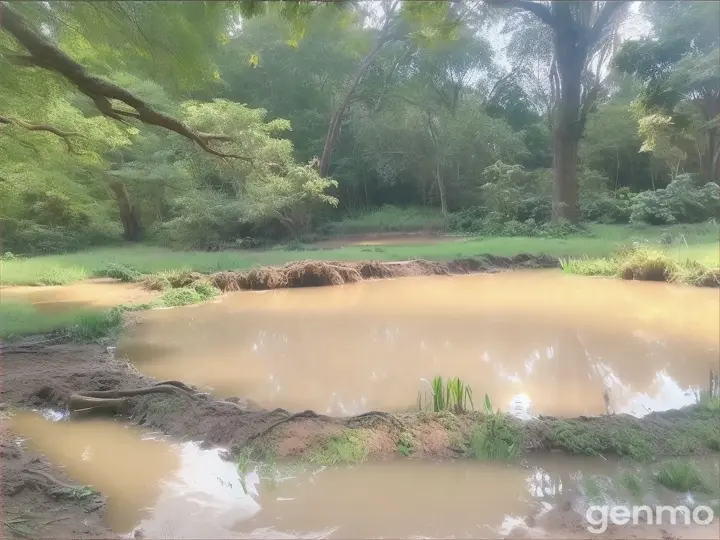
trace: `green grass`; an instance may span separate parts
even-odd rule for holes
[[[712,264],[705,263],[682,257],[660,247],[645,247],[643,244],[629,248],[621,249],[609,257],[597,258],[565,259],[561,260],[561,266],[566,273],[590,276],[616,277],[630,280],[661,281],[706,286],[716,286],[720,281],[720,260],[716,259]]]
[[[0,306],[0,338],[4,339],[21,336],[48,333],[72,328],[73,336],[81,338],[91,335],[93,331],[104,324],[105,312],[100,310],[84,309],[79,309],[56,312],[46,312],[38,311],[32,304],[20,303],[12,303],[2,302]]]
[[[674,491],[685,492],[691,491],[706,492],[710,492],[702,474],[695,464],[689,461],[679,460],[672,460],[663,465],[656,477],[656,481],[663,486]]]
[[[199,303],[210,299],[219,295],[221,291],[215,287],[209,284],[200,282],[190,286],[171,289],[165,291],[158,303],[166,307],[175,307]]]
[[[357,213],[346,218],[339,222],[329,223],[322,227],[321,232],[333,235],[362,234],[388,232],[417,232],[422,231],[429,232],[446,230],[446,220],[438,209],[418,207],[401,208],[390,205],[386,205],[381,208],[370,212]]]
[[[328,466],[345,464],[349,465],[361,463],[367,459],[368,453],[368,449],[365,439],[364,434],[362,430],[348,430],[340,434],[330,437],[319,448],[309,455],[308,460],[313,463]]]
[[[523,435],[519,426],[515,424],[510,416],[498,410],[494,412],[487,393],[484,400],[484,418],[474,426],[471,432],[468,450],[470,457],[479,460],[517,460],[523,451]]]
[[[719,257],[717,228],[702,224],[678,226],[687,242],[665,245],[659,244],[662,233],[673,228],[636,228],[625,226],[596,225],[591,228],[592,236],[572,236],[565,238],[492,237],[486,238],[465,238],[433,244],[384,246],[382,250],[369,253],[366,246],[350,246],[332,250],[324,249],[301,251],[275,249],[266,251],[183,252],[145,245],[138,245],[90,250],[76,253],[0,261],[0,284],[7,285],[66,284],[102,274],[112,264],[121,265],[143,274],[153,274],[184,269],[207,273],[223,270],[240,270],[262,265],[277,265],[301,259],[354,261],[370,259],[390,261],[423,258],[433,260],[448,260],[482,255],[511,256],[519,253],[540,254],[578,258],[586,257],[597,258],[607,257],[617,251],[619,244],[647,240],[676,259],[691,258],[705,264],[717,264]]]

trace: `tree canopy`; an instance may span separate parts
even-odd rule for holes
[[[720,165],[720,60],[718,3],[666,1],[643,2],[637,12],[649,23],[649,35],[628,39],[621,30],[625,15],[638,6],[622,1],[567,2],[511,0],[424,2],[385,0],[330,4],[318,2],[0,2],[0,221],[5,246],[24,251],[62,250],[118,238],[159,240],[183,247],[215,248],[256,239],[297,238],[348,212],[386,205],[435,207],[452,225],[470,220],[483,228],[493,221],[630,220],[633,192],[660,190],[689,174],[684,190],[702,190],[706,182],[717,182]]]

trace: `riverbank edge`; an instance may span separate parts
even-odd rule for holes
[[[219,399],[179,381],[159,381],[136,372],[132,365],[95,345],[47,344],[4,348],[5,372],[4,399],[7,406],[26,409],[45,407],[70,411],[79,416],[89,412],[124,416],[136,424],[161,431],[169,436],[230,448],[233,454],[251,451],[260,457],[301,459],[322,463],[360,462],[367,459],[414,458],[493,458],[499,449],[511,447],[515,457],[532,452],[562,452],[571,454],[627,457],[635,461],[648,462],[658,457],[704,455],[720,450],[720,403],[716,398],[680,409],[651,413],[641,418],[623,414],[566,418],[542,416],[523,421],[503,412],[392,412],[373,411],[350,417],[332,417],[309,410],[295,413],[282,409],[265,410],[239,397]],[[20,379],[24,382],[15,392],[7,392],[8,384]],[[69,356],[73,356],[73,363],[51,368]]]
[[[179,381],[159,381],[141,374],[124,359],[115,357],[113,348],[90,344],[53,343],[39,336],[3,346],[4,384],[0,388],[5,416],[16,410],[35,410],[46,408],[70,412],[73,417],[104,415],[119,416],[134,424],[161,432],[173,440],[191,440],[209,446],[228,448],[227,459],[248,463],[304,461],[320,465],[351,465],[367,461],[397,459],[518,459],[529,453],[557,452],[608,457],[619,456],[644,464],[669,456],[698,456],[720,451],[720,403],[699,404],[676,410],[652,413],[642,418],[620,415],[568,418],[540,417],[524,422],[502,412],[416,412],[394,413],[374,411],[351,417],[330,417],[310,411],[294,413],[281,409],[266,410],[238,397],[219,399]],[[30,463],[65,483],[63,471],[40,456],[18,446],[8,432],[2,446],[3,469],[3,511],[19,506],[31,513],[60,502],[51,482],[37,488],[24,468]],[[94,537],[118,537],[105,528],[102,517],[105,499],[102,494],[95,493],[85,501],[59,497],[72,520],[54,523],[46,529],[48,536],[59,537],[93,531]],[[42,521],[32,520],[27,526],[42,525]]]

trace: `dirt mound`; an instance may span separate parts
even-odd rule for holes
[[[354,262],[328,261],[299,261],[280,266],[263,267],[244,272],[226,271],[210,275],[210,282],[222,291],[249,290],[267,290],[271,289],[326,286],[339,285],[369,279],[384,279],[411,276],[434,275],[454,275],[517,268],[554,268],[559,266],[558,258],[541,255],[537,256],[523,254],[511,257],[502,257],[488,256],[477,258],[460,259],[446,262],[419,260],[396,262],[366,261]]]

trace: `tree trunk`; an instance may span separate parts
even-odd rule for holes
[[[584,128],[585,116],[590,103],[582,103],[581,80],[587,57],[587,47],[584,41],[578,37],[574,28],[556,29],[554,40],[558,77],[560,84],[558,99],[553,120],[553,162],[554,174],[552,219],[554,223],[562,219],[577,224],[579,217],[579,209],[577,167],[579,142]]]
[[[579,216],[577,168],[578,140],[563,130],[555,127],[553,135],[553,147],[554,157],[553,162],[554,172],[552,217],[553,223],[563,219],[573,223],[577,223]]]
[[[717,183],[719,179],[717,163],[717,131],[716,127],[708,130],[707,137],[707,149],[706,149],[703,161],[703,170],[706,183],[707,182],[713,182]]]
[[[351,101],[354,92],[372,63],[387,42],[387,38],[381,35],[374,49],[366,56],[358,67],[350,84],[347,88],[343,97],[338,107],[333,114],[327,132],[323,150],[320,160],[319,171],[320,176],[327,177],[329,173],[332,155],[336,145],[345,112]]]
[[[115,195],[118,204],[119,212],[124,232],[123,236],[126,241],[139,241],[142,239],[143,229],[138,209],[129,198],[126,187],[123,183],[118,182],[114,182],[109,185]]]
[[[444,181],[442,177],[440,164],[438,160],[436,167],[435,176],[437,183],[440,200],[441,208],[441,213],[446,216],[447,210],[446,193]]]

